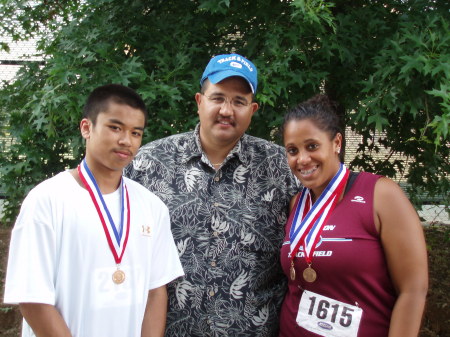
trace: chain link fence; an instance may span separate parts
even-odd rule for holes
[[[436,205],[435,202],[429,204],[426,200],[418,212],[419,216],[425,225],[438,223],[442,223],[450,225],[449,210],[443,205]],[[348,165],[354,159],[357,154],[358,145],[362,142],[361,135],[352,132],[350,128],[347,128],[345,134],[346,141],[345,152],[345,164]],[[390,156],[391,161],[402,159],[405,169],[403,174],[399,173],[394,177],[392,179],[397,182],[407,195],[407,185],[405,175],[408,172],[410,160],[403,158],[399,155]],[[372,154],[377,159],[382,159],[389,158],[390,154],[388,149],[384,150],[382,149],[378,154]],[[374,136],[382,137],[382,133]]]

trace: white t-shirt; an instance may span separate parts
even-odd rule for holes
[[[111,276],[117,268],[97,212],[87,191],[79,185],[69,172],[63,172],[37,185],[28,195],[24,201],[12,233],[5,288],[4,303],[34,302],[56,305],[74,337],[127,337],[140,336],[143,317],[149,290],[162,286],[184,274],[170,229],[170,221],[168,209],[158,197],[134,181],[124,178],[128,189],[130,204],[130,233],[120,268],[127,275],[123,284],[114,284]],[[22,336],[35,336],[24,320]],[[112,214],[117,214],[117,210],[112,210]]]

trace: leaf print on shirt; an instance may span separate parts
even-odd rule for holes
[[[177,243],[177,246],[179,257],[183,256],[184,252],[185,253],[188,243],[190,240],[190,238],[186,238],[185,240],[182,240]]]
[[[184,179],[186,186],[188,192],[192,192],[194,189],[197,181],[202,174],[202,172],[197,168],[193,167],[188,170],[185,173]]]
[[[212,217],[212,221],[211,228],[215,233],[213,234],[221,234],[227,232],[229,228],[227,221],[221,221],[221,217],[216,215],[213,215]]]
[[[147,158],[143,156],[139,157],[141,158],[136,158],[136,160],[133,160],[132,165],[133,165],[133,169],[138,170],[144,170],[149,169],[152,162]]]
[[[181,309],[182,308],[184,307],[188,298],[188,291],[192,291],[192,286],[188,281],[184,280],[183,280],[176,285],[176,295],[177,301]]]
[[[241,243],[245,245],[250,245],[248,244],[254,243],[255,239],[255,235],[251,234],[253,233],[248,233],[243,230],[241,230]]]
[[[235,279],[231,285],[230,289],[230,293],[234,298],[239,299],[243,298],[243,292],[240,290],[244,287],[245,287],[248,281],[248,272],[244,271]]]
[[[222,241],[218,241],[210,247],[209,253],[210,257],[214,259],[219,256],[220,256],[222,252],[223,252],[227,245],[227,242],[224,240],[220,240]]]
[[[265,193],[262,197],[262,201],[272,202],[271,201],[273,200],[274,194],[276,189],[274,187],[272,190]]]
[[[252,319],[253,324],[254,324],[257,326],[261,326],[265,324],[266,323],[269,316],[269,312],[268,307],[266,304],[261,310],[259,310],[258,316],[254,316]]]
[[[233,180],[240,184],[244,183],[246,179],[245,175],[249,170],[245,166],[241,165],[239,165],[234,172],[233,176]]]

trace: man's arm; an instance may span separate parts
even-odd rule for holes
[[[19,307],[22,314],[25,319],[30,326],[37,337],[72,337],[71,333],[66,323],[58,311],[53,305],[38,303],[20,303]]]
[[[168,299],[166,285],[153,289],[149,291],[148,296],[142,327],[141,336],[144,337],[160,337],[164,336],[166,322],[167,308],[167,303]]]

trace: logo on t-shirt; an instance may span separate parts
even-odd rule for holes
[[[151,227],[148,225],[142,225],[141,228],[141,232],[143,236],[151,236]]]
[[[353,202],[362,203],[366,203],[363,197],[361,196],[356,196],[350,201]]]

